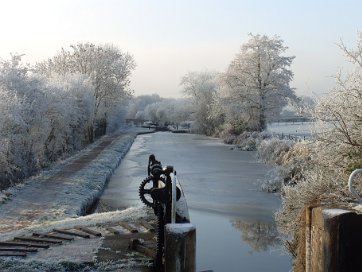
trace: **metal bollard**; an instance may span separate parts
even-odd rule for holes
[[[179,223],[177,224],[167,224],[165,227],[165,272],[196,272],[196,230],[195,226],[189,223]]]

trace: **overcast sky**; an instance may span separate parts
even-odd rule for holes
[[[278,35],[289,48],[287,54],[296,56],[291,68],[295,75],[292,85],[299,95],[323,94],[335,85],[332,76],[342,69],[347,70],[345,59],[336,44],[342,39],[350,47],[355,47],[358,31],[362,31],[362,1],[358,0],[199,0],[8,0],[0,0],[0,23],[1,27],[0,58],[8,59],[11,53],[25,53],[24,60],[31,64],[54,56],[62,47],[69,48],[69,45],[81,42],[110,43],[133,55],[137,65],[131,79],[135,95],[158,93],[164,97],[182,97],[180,82],[181,77],[191,71],[209,70],[223,72],[239,50],[241,45],[248,41],[248,33],[263,34],[270,36]]]

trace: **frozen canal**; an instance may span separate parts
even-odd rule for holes
[[[259,183],[268,169],[267,166],[256,162],[254,152],[232,151],[229,146],[223,144],[218,140],[199,135],[163,133],[158,133],[138,136],[130,150],[113,176],[100,202],[100,207],[108,210],[121,209],[142,204],[138,196],[138,187],[140,183],[147,175],[148,156],[153,153],[165,165],[173,165],[184,190],[190,211],[191,221],[197,227],[197,271],[212,270],[216,272],[269,271],[283,272],[291,269],[291,258],[283,252],[277,234],[273,218],[273,214],[280,205],[280,201],[277,196],[259,191]]]

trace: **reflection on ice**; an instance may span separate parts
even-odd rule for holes
[[[219,140],[201,135],[181,134],[159,132],[154,134],[138,136],[135,142],[110,181],[101,199],[101,205],[108,209],[119,209],[142,204],[139,199],[138,190],[141,181],[145,178],[147,173],[146,168],[149,155],[154,154],[166,165],[173,165],[176,170],[184,191],[189,209],[191,221],[197,228],[197,271],[209,270],[234,272],[245,271],[272,272],[289,271],[291,266],[290,256],[280,254],[280,242],[274,225],[268,222],[273,222],[273,215],[280,204],[280,199],[275,195],[262,192],[257,184],[266,174],[270,167],[256,161],[254,152],[233,151]]]
[[[255,221],[245,221],[238,219],[231,220],[232,226],[241,231],[241,239],[247,243],[253,250],[257,252],[266,251],[272,248],[279,246],[282,242],[279,236],[275,222]]]

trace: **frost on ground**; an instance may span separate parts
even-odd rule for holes
[[[64,161],[60,162],[50,169],[45,171],[21,184],[6,191],[0,198],[0,233],[6,232],[17,228],[19,229],[33,224],[44,223],[51,221],[55,221],[69,217],[75,217],[85,214],[86,211],[102,193],[107,182],[118,165],[131,146],[136,135],[136,131],[129,131],[115,138],[109,145],[96,156],[90,160],[80,161],[86,156],[91,155],[95,148],[104,142],[98,141],[76,155]]]
[[[96,213],[91,215],[83,216],[75,218],[68,218],[61,220],[57,221],[39,222],[25,228],[8,232],[1,235],[1,242],[12,238],[15,236],[23,236],[32,234],[34,232],[48,232],[55,228],[65,228],[63,229],[71,228],[77,225],[80,225],[86,227],[95,226],[98,224],[108,224],[123,221],[133,222],[141,218],[144,218],[148,216],[147,211],[141,207],[132,207],[125,210],[100,213]]]
[[[89,239],[80,239],[64,245],[53,246],[45,250],[40,250],[35,254],[30,254],[27,258],[23,259],[14,258],[0,259],[0,271],[25,271],[29,272],[58,271],[118,271],[126,271],[135,267],[144,266],[151,266],[150,259],[136,253],[129,254],[127,258],[114,261],[102,262],[98,262],[96,255],[98,250],[102,248],[103,238],[98,237]],[[149,215],[148,210],[140,207],[138,208],[133,207],[122,211],[107,212],[75,218],[69,218],[62,220],[45,224],[40,224],[20,230],[8,233],[3,238],[10,238],[15,236],[30,235],[34,232],[45,232],[50,231],[55,228],[62,228],[67,229],[79,225],[86,227],[94,227],[99,224],[106,225],[122,221],[133,222],[142,219],[148,219]]]
[[[135,207],[122,211],[118,211],[79,217],[85,214],[86,210],[98,199],[112,174],[130,148],[134,139],[139,131],[132,129],[115,137],[101,152],[93,156],[94,150],[106,141],[101,139],[69,159],[59,162],[51,168],[28,180],[22,184],[2,192],[0,199],[0,241],[10,240],[17,236],[30,235],[34,232],[44,233],[56,228],[71,228],[77,225],[92,226],[126,220],[130,222],[147,216],[144,209]],[[127,267],[132,267],[136,263],[143,263],[142,256],[131,256],[125,260],[107,263],[97,263],[92,257],[102,245],[102,238],[96,239],[87,239],[86,244],[80,240],[65,246],[56,246],[29,256],[22,260],[12,258],[0,259],[0,271],[109,271],[122,268],[122,271],[127,271]],[[83,156],[88,156],[86,161],[82,161]],[[88,267],[87,263],[94,263]]]

